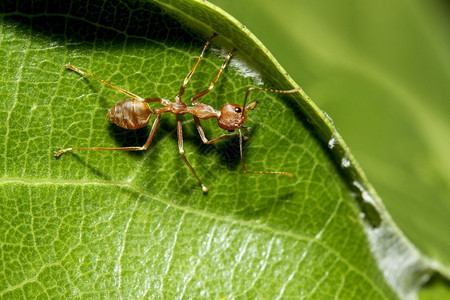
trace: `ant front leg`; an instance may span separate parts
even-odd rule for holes
[[[76,147],[68,148],[57,151],[54,152],[54,156],[57,157],[69,151],[78,150],[101,151],[143,151],[147,149],[150,145],[152,141],[158,126],[161,118],[161,114],[158,114],[152,126],[152,128],[146,142],[143,146],[125,147],[116,147],[112,148],[106,147],[87,147],[89,148],[81,147]]]
[[[239,140],[240,152],[242,168],[245,173],[260,174],[276,174],[288,176],[288,177],[293,178],[293,176],[291,173],[280,171],[248,171],[246,167],[244,162],[243,149],[243,145],[242,141],[243,139],[243,135],[240,128],[239,130],[238,128]]]
[[[217,33],[214,33],[207,41],[205,44],[203,49],[195,64],[186,77],[182,85],[178,94],[175,99],[177,103],[178,102],[181,102],[181,98],[184,93],[186,87],[189,81],[196,69],[203,57],[204,53],[209,45],[212,39],[218,35]]]
[[[180,118],[178,114],[177,117],[177,130],[178,144],[179,152],[182,158],[185,163],[189,168],[197,179],[202,188],[203,193],[207,194],[208,190],[208,189],[203,183],[196,173],[196,172],[186,158],[184,154],[183,141],[183,135],[181,119]]]
[[[210,92],[211,92],[215,85],[215,84],[220,76],[220,75],[225,68],[228,62],[231,58],[236,49],[233,49],[227,56],[224,61],[221,67],[218,71],[215,77],[209,87],[209,88],[195,95],[191,98],[191,104],[193,104],[197,101],[196,100]]]
[[[201,125],[200,120],[198,117],[194,116],[194,120],[201,139],[202,139],[203,143],[206,144],[212,144],[224,138],[226,138],[234,136],[239,134],[240,133],[236,132],[228,134],[223,134],[218,137],[211,140],[208,140]],[[245,140],[249,139],[244,135],[243,138]]]

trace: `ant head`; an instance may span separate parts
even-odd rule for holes
[[[246,114],[248,110],[253,110],[256,106],[258,102],[256,100],[247,105],[244,110],[240,105],[232,103],[227,103],[221,108],[220,115],[218,118],[218,124],[220,128],[230,131],[240,128],[247,118],[247,114]]]

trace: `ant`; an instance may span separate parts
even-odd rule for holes
[[[293,178],[292,174],[279,171],[248,171],[245,165],[243,154],[242,140],[247,138],[241,132],[250,129],[242,126],[247,118],[247,112],[254,109],[258,103],[257,99],[246,105],[248,97],[251,91],[255,90],[285,94],[297,92],[302,88],[287,90],[281,90],[251,87],[246,92],[243,106],[232,103],[225,104],[219,111],[207,104],[202,103],[197,100],[212,91],[220,75],[226,66],[236,49],[232,50],[227,56],[208,89],[198,93],[191,98],[191,107],[181,100],[188,82],[202,59],[205,52],[211,40],[218,35],[214,33],[207,41],[197,61],[184,80],[174,102],[161,98],[143,98],[110,83],[85,72],[68,63],[65,67],[82,75],[87,76],[115,89],[131,98],[121,101],[109,110],[107,116],[114,123],[122,128],[134,130],[145,127],[148,123],[152,114],[157,114],[146,142],[143,146],[123,147],[88,147],[71,147],[54,152],[55,158],[69,151],[76,150],[111,151],[144,151],[150,146],[161,119],[162,113],[171,113],[176,115],[178,146],[179,152],[183,160],[195,176],[202,188],[203,192],[207,193],[208,189],[201,180],[194,169],[185,157],[183,145],[183,130],[180,115],[189,114],[193,115],[196,127],[204,144],[211,144],[229,136],[239,135],[240,154],[242,167],[245,173],[266,174],[280,174]],[[218,125],[222,129],[232,132],[237,128],[238,132],[223,134],[216,138],[207,140],[199,119],[209,119],[217,117]],[[158,102],[164,107],[150,108],[148,103]]]

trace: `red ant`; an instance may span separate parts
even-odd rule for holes
[[[179,152],[182,158],[197,179],[205,194],[208,190],[196,173],[194,169],[185,157],[183,146],[183,133],[180,115],[188,114],[192,114],[201,139],[206,144],[211,144],[229,136],[239,135],[241,164],[244,172],[248,173],[265,174],[278,174],[285,175],[292,178],[292,174],[286,172],[274,171],[248,171],[244,163],[242,144],[242,140],[247,138],[242,134],[242,130],[248,130],[248,128],[242,127],[247,118],[247,111],[254,109],[258,103],[256,99],[246,106],[248,96],[252,90],[289,94],[299,91],[301,88],[289,90],[280,90],[252,87],[247,90],[243,106],[232,103],[228,103],[223,106],[219,112],[210,105],[199,102],[197,100],[211,91],[228,62],[235,51],[235,48],[228,54],[208,89],[198,93],[191,98],[191,106],[189,106],[181,100],[188,82],[202,59],[205,51],[213,38],[218,34],[213,34],[207,41],[197,61],[186,77],[174,102],[161,98],[143,98],[85,72],[67,63],[66,68],[74,71],[82,75],[88,76],[125,94],[131,98],[125,100],[118,103],[110,109],[107,115],[110,120],[120,127],[127,129],[136,129],[145,127],[148,123],[152,114],[157,114],[146,142],[143,146],[125,147],[92,147],[88,148],[82,147],[75,147],[63,149],[53,153],[57,157],[66,152],[74,150],[113,151],[139,151],[146,150],[150,145],[157,129],[163,113],[171,113],[176,115],[177,119],[177,131]],[[223,134],[216,138],[208,140],[200,123],[200,119],[209,119],[212,118],[217,118],[218,126],[223,129],[231,132],[238,128],[238,133]],[[164,107],[150,108],[147,103],[156,102],[160,103]]]

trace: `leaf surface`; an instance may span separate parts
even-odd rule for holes
[[[126,97],[113,89],[63,68],[67,62],[145,98],[161,97],[173,100],[187,74],[196,61],[207,37],[216,31],[220,34],[208,51],[188,85],[184,100],[209,86],[227,52],[235,46],[238,50],[213,91],[201,100],[217,108],[227,102],[242,103],[248,87],[261,85],[286,90],[296,86],[259,41],[231,17],[212,6],[199,1],[167,1],[163,3],[142,1],[36,2],[21,6],[3,4],[0,27],[1,75],[0,133],[3,137],[0,158],[1,181],[0,238],[3,265],[0,274],[0,296],[8,298],[36,295],[65,297],[180,298],[282,298],[286,297],[390,299],[414,295],[414,290],[428,272],[427,266],[392,224],[347,148],[329,121],[303,92],[293,95],[281,95],[259,92],[251,93],[260,102],[245,124],[251,127],[243,150],[249,170],[278,170],[293,173],[294,179],[281,176],[245,174],[241,171],[238,140],[234,138],[212,145],[203,145],[191,117],[183,115],[184,147],[187,158],[211,191],[204,196],[197,182],[178,154],[174,115],[164,115],[151,147],[145,153],[75,151],[54,159],[53,151],[68,147],[110,147],[143,145],[150,130],[125,131],[111,124],[105,116],[109,108]],[[203,122],[207,136],[211,138],[222,133],[213,120]],[[397,250],[384,256],[393,244]]]

